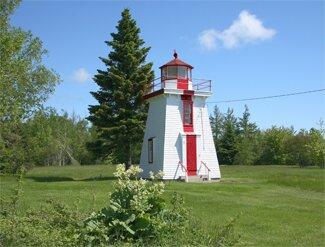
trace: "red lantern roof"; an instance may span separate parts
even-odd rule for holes
[[[179,59],[178,60],[178,55],[175,50],[173,55],[174,57],[174,59],[163,65],[158,68],[162,69],[163,67],[172,66],[182,66],[189,67],[187,68],[193,69],[193,66],[190,65],[186,63]]]

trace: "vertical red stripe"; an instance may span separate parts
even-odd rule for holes
[[[188,175],[196,175],[197,173],[197,163],[196,156],[197,158],[196,143],[196,135],[186,135],[186,143],[187,151],[186,149],[187,155],[187,165]]]

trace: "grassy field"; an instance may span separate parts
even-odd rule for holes
[[[228,166],[221,168],[223,178],[219,183],[192,184],[177,182],[167,182],[167,190],[166,199],[170,198],[172,192],[176,191],[184,196],[187,205],[191,208],[194,215],[202,220],[202,226],[207,231],[216,231],[217,226],[222,225],[241,212],[243,213],[236,223],[236,230],[242,234],[242,246],[324,246],[325,236],[325,199],[324,195],[325,179],[325,169],[309,168],[303,169],[295,167],[269,166]],[[109,192],[112,188],[114,167],[108,166],[68,166],[66,167],[51,167],[35,168],[26,175],[23,181],[23,188],[22,209],[37,208],[47,199],[56,199],[73,207],[77,207],[84,212],[99,209],[106,205]],[[15,186],[15,178],[11,176],[1,176],[1,197],[8,197]]]

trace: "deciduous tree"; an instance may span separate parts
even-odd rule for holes
[[[47,52],[43,47],[40,39],[32,35],[32,33],[10,25],[10,17],[20,2],[20,0],[2,0],[0,3],[0,98],[0,169],[5,167],[13,171],[17,171],[19,166],[23,163],[28,152],[25,141],[22,137],[22,121],[31,115],[31,113],[42,106],[42,104],[54,90],[55,86],[59,81],[59,77],[53,70],[46,67],[42,62],[42,58]]]

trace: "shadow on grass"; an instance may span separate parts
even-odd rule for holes
[[[100,176],[96,177],[92,177],[78,180],[74,180],[77,181],[98,181],[113,180],[117,180],[117,178],[112,176]]]
[[[30,179],[36,182],[62,182],[81,181],[86,181],[84,182],[93,181],[107,181],[116,180],[116,178],[112,176],[99,176],[81,179],[75,179],[70,177],[52,176],[26,176],[27,179]]]

